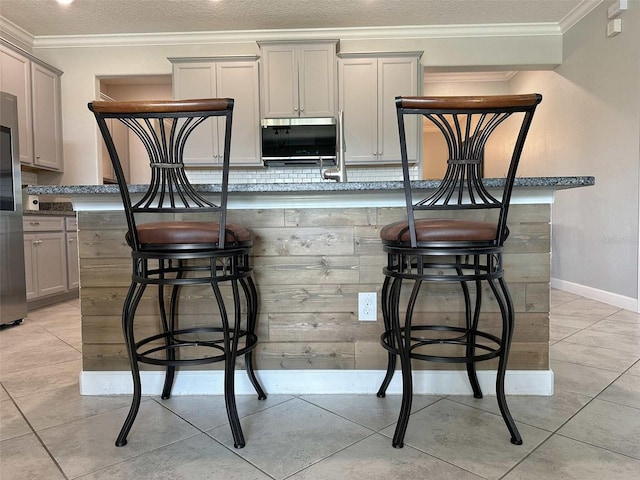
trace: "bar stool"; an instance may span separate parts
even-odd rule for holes
[[[258,297],[249,260],[253,239],[251,229],[227,222],[227,200],[233,105],[233,99],[205,99],[201,100],[117,102],[95,101],[87,106],[94,114],[114,168],[127,220],[126,241],[131,248],[132,268],[131,283],[123,305],[122,326],[133,376],[133,398],[130,411],[116,440],[116,446],[124,446],[139,409],[142,393],[139,363],[165,367],[165,378],[161,399],[170,397],[177,367],[224,362],[224,398],[235,447],[242,448],[245,444],[235,402],[234,373],[236,359],[243,356],[248,377],[261,400],[267,398],[253,370],[252,353],[258,341],[255,331],[258,305]],[[219,198],[215,203],[190,183],[184,168],[183,155],[189,135],[200,126],[212,121],[218,122],[218,129],[224,133],[224,150]],[[120,154],[109,129],[108,122],[122,122],[141,141],[147,152],[151,179],[148,186],[128,186],[120,160]],[[211,285],[213,298],[206,325],[179,326],[179,302],[182,288],[196,285]],[[159,333],[139,338],[135,328],[136,312],[147,286],[157,286],[157,312],[160,322]]]
[[[382,227],[380,234],[384,250],[388,257],[381,297],[385,331],[381,336],[381,344],[388,352],[388,365],[386,374],[377,394],[383,398],[395,371],[396,357],[400,358],[402,377],[402,402],[392,444],[396,448],[402,448],[411,410],[413,386],[411,361],[418,360],[450,364],[464,364],[475,398],[483,398],[476,372],[476,362],[498,358],[496,393],[499,407],[514,444],[521,444],[522,440],[507,406],[504,387],[505,374],[514,325],[514,309],[503,271],[503,244],[508,236],[507,217],[517,167],[534,112],[542,97],[537,94],[522,95],[459,97],[396,97],[396,105],[400,140],[407,219]],[[415,191],[410,180],[405,124],[417,117],[435,125],[445,138],[448,151],[446,171],[438,187],[424,198]],[[427,284],[440,284],[444,282],[460,283],[465,308],[464,320],[458,323],[443,321],[439,324],[414,323],[414,310],[421,291]],[[502,137],[513,139],[507,175],[501,188],[502,194],[498,199],[484,187],[482,176],[482,164],[488,139],[500,129]],[[500,309],[501,325],[499,336],[480,329],[483,281],[487,283]],[[447,213],[462,210],[472,211],[473,219],[449,218]],[[411,289],[403,289],[403,284],[409,284]]]

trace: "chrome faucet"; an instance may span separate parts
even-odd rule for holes
[[[336,164],[334,168],[323,170],[323,162],[321,157],[320,162],[321,177],[326,180],[334,180],[337,182],[347,182],[347,175],[345,161],[345,152],[346,150],[344,138],[344,124],[343,111],[338,112],[336,145]]]

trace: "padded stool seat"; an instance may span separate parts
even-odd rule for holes
[[[172,222],[156,222],[137,225],[137,232],[140,243],[144,245],[167,245],[176,244],[180,245],[191,244],[201,244],[218,245],[220,237],[220,222],[170,221]],[[227,223],[225,228],[226,236],[225,242],[228,246],[237,245],[247,246],[253,239],[253,233],[248,227]],[[128,240],[131,235],[127,235]]]
[[[418,244],[445,242],[495,242],[497,227],[496,223],[451,219],[420,219],[415,221],[416,240]],[[409,244],[411,240],[409,222],[405,220],[384,226],[379,233],[384,244],[388,245],[399,244]]]

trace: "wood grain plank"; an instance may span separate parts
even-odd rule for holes
[[[269,314],[269,342],[289,342],[296,341],[310,342],[319,341],[342,342],[353,342],[361,340],[376,340],[383,331],[382,322],[360,322],[354,312],[340,312],[336,313],[317,313]]]
[[[252,266],[254,270],[256,283],[260,285],[265,284],[274,285],[279,284],[302,285],[325,284],[358,283],[359,279],[359,259],[355,256],[323,255],[319,256],[283,256],[253,257]]]
[[[340,226],[350,226],[375,225],[376,221],[376,208],[349,208],[327,209],[285,209],[285,226],[291,227]]]
[[[354,369],[354,343],[346,342],[269,342],[259,344],[255,351],[255,365],[257,369],[277,370],[304,369]]]
[[[302,256],[319,255],[354,255],[353,236],[353,229],[349,227],[330,227],[276,228],[259,228],[252,228],[255,236],[253,251],[255,256],[281,256],[298,255]]]

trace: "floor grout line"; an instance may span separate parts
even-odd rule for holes
[[[26,415],[19,406],[12,395],[5,389],[5,391],[9,397],[15,408],[20,414],[25,422],[28,426],[32,433],[27,433],[23,435],[28,435],[33,434],[42,447],[53,462],[57,468],[66,480],[69,480],[69,478],[66,474],[56,458],[47,446],[37,431],[29,420]],[[9,441],[12,439],[8,439]]]

